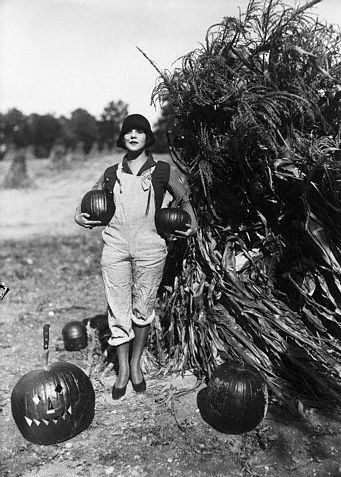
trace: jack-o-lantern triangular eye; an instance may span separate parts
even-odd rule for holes
[[[60,384],[58,384],[55,389],[55,390],[57,393],[61,393],[63,388],[62,387]]]

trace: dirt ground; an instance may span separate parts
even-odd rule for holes
[[[47,160],[29,161],[29,172],[35,184],[34,188],[26,190],[0,190],[2,217],[0,229],[0,280],[10,287],[10,291],[0,303],[0,477],[100,477],[104,476],[127,477],[261,476],[334,477],[341,476],[341,415],[337,411],[329,415],[315,409],[302,409],[299,417],[292,416],[279,404],[271,401],[267,415],[258,428],[244,435],[227,435],[217,432],[202,420],[196,404],[196,378],[189,372],[182,376],[166,376],[155,366],[146,367],[147,392],[138,396],[129,385],[126,396],[118,401],[111,400],[111,388],[115,381],[115,373],[110,369],[105,375],[105,359],[98,349],[94,357],[90,376],[96,395],[95,416],[89,428],[73,438],[60,444],[46,446],[33,444],[23,439],[11,415],[10,398],[13,387],[23,374],[43,366],[42,329],[44,323],[51,323],[50,362],[69,361],[88,371],[90,363],[89,348],[74,352],[64,351],[60,332],[67,322],[92,318],[105,312],[105,302],[99,268],[101,245],[100,229],[84,230],[73,224],[73,212],[78,200],[111,161],[108,157],[94,159],[83,164],[70,164],[68,169],[60,172],[53,170]],[[0,164],[0,183],[10,164],[5,161]],[[145,366],[152,361],[145,360]]]

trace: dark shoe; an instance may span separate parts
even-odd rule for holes
[[[117,400],[124,396],[126,392],[127,384],[126,386],[119,388],[118,388],[114,386],[112,388],[112,398],[115,400]]]
[[[132,386],[135,392],[137,393],[141,393],[145,391],[146,391],[146,382],[144,378],[143,379],[139,384],[134,384],[132,381]]]

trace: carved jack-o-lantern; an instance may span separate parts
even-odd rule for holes
[[[88,427],[94,418],[95,394],[90,380],[83,370],[71,363],[65,362],[58,362],[49,366],[29,372],[20,378],[12,391],[11,398],[12,415],[23,437],[36,444],[53,444],[64,441],[73,437]]]

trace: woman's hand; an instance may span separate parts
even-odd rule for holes
[[[101,225],[101,222],[99,221],[90,220],[87,218],[91,216],[87,213],[84,212],[76,215],[75,215],[74,219],[77,224],[83,227],[92,229],[93,227]]]
[[[191,224],[187,223],[185,225],[187,226],[187,230],[183,231],[179,230],[175,230],[175,234],[170,234],[168,238],[170,240],[174,241],[178,239],[184,239],[188,238],[196,233],[197,230],[193,228],[192,228]]]

